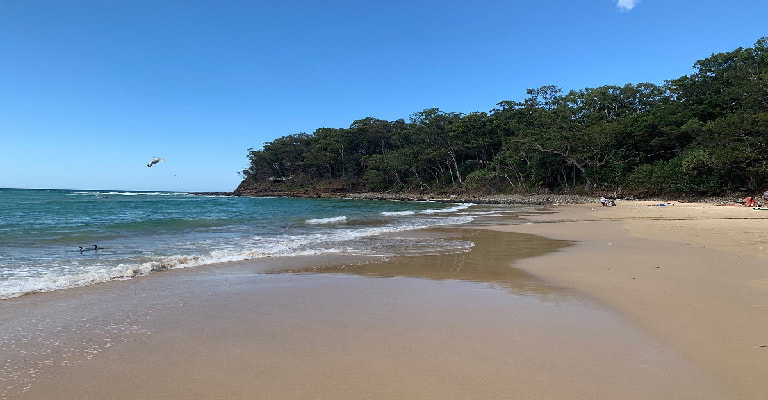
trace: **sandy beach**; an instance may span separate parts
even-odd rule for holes
[[[529,233],[579,243],[568,250],[521,262],[517,266],[548,281],[581,291],[603,302],[650,331],[658,339],[681,351],[687,358],[711,373],[719,390],[720,399],[762,399],[768,391],[768,308],[768,214],[745,207],[695,203],[631,201],[619,203],[617,207],[602,207],[598,204],[561,206],[555,213],[528,216],[532,224],[497,226],[492,228],[504,231]]]
[[[620,202],[617,207],[603,208],[596,204],[559,206],[527,214],[523,222],[498,220],[432,233],[444,237],[476,242],[470,253],[393,258],[381,264],[362,259],[343,267],[341,260],[309,259],[270,260],[167,272],[140,279],[12,299],[1,302],[0,399],[252,399],[417,399],[762,399],[768,390],[768,322],[767,213],[746,208],[682,203],[648,206],[651,202]]]

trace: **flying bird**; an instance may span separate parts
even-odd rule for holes
[[[166,161],[163,158],[155,157],[147,164],[147,167],[151,167],[156,164],[157,164],[162,161]]]

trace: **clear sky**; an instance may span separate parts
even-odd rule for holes
[[[344,128],[367,116],[393,121],[434,106],[448,112],[491,111],[500,100],[523,100],[526,89],[553,84],[566,90],[644,82],[660,83],[691,73],[694,62],[716,53],[752,46],[760,36],[768,36],[768,0],[526,0],[326,0],[1,0],[0,5],[0,187],[196,191],[232,191],[240,181],[239,172],[248,166],[247,151],[281,136],[327,127]],[[156,155],[166,160],[148,169],[145,165]]]

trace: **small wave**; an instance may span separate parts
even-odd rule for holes
[[[337,216],[339,217],[321,218],[305,220],[307,224],[329,224],[345,222],[348,218],[345,216]]]
[[[139,191],[77,191],[67,194],[73,196],[71,195],[84,196],[82,195],[91,196],[99,195],[103,196],[105,195],[116,196],[173,196],[186,195],[189,193],[183,192],[172,192],[150,191],[145,192]]]
[[[34,276],[17,276],[0,282],[0,300],[22,296],[29,293],[34,293],[47,292],[89,285],[109,281],[121,277],[118,273],[117,277],[111,273],[113,271],[93,269],[94,270],[84,270],[64,275],[55,273],[41,274]]]
[[[389,216],[397,216],[414,215],[416,211],[385,211],[380,213],[382,214],[380,215]]]
[[[108,192],[104,194],[114,195],[133,196],[170,196],[177,195],[180,193],[170,192],[131,192],[125,191],[127,192]]]
[[[460,211],[468,208],[472,206],[472,203],[461,203],[449,208],[439,209],[427,209],[420,212],[426,214],[448,213]]]

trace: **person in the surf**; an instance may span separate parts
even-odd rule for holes
[[[83,248],[83,246],[78,246],[78,248],[81,253],[85,251],[89,251],[94,250],[94,251],[99,250],[99,249],[98,245],[94,244],[93,246],[92,244],[92,248]]]

